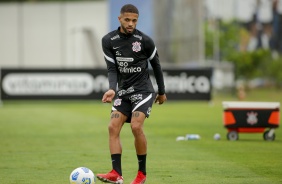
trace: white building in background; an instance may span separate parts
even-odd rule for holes
[[[207,18],[217,19],[221,19],[227,21],[232,20],[234,17],[236,9],[235,5],[235,1],[237,0],[205,0],[205,10],[207,11],[206,14]]]
[[[103,58],[103,54],[100,42],[102,37],[109,30],[108,11],[107,1],[98,1],[96,2],[86,1],[84,2],[67,2],[21,3],[0,3],[0,67],[25,67],[40,68],[45,67],[49,68],[56,67],[66,68],[71,67],[104,67],[105,63]]]
[[[254,14],[257,13],[258,19],[262,21],[267,21],[272,18],[272,0],[205,0],[205,4],[207,12],[207,16],[211,18],[217,18],[222,20],[227,21],[234,19],[241,20],[239,21],[246,22],[252,20]]]

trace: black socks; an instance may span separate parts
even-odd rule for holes
[[[146,155],[137,155],[139,168],[138,170],[141,171],[145,176],[146,174],[146,156],[148,155],[144,154]]]
[[[112,163],[112,168],[121,176],[122,176],[121,161],[121,154],[113,154],[111,155]],[[144,154],[146,155],[137,155],[138,163],[138,170],[142,172],[145,176],[146,174],[146,156],[148,155]]]
[[[121,161],[121,154],[113,154],[111,155],[112,163],[112,168],[121,176],[122,176]]]

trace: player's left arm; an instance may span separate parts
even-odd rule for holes
[[[163,76],[162,67],[161,67],[158,54],[157,49],[152,39],[151,38],[147,38],[145,45],[146,54],[147,52],[148,54],[148,58],[153,69],[156,80],[158,87],[158,93],[155,102],[156,103],[162,104],[163,103],[167,100],[165,93],[164,77]]]

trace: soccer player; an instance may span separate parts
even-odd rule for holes
[[[97,174],[97,178],[104,182],[123,184],[121,161],[122,150],[120,136],[120,132],[125,122],[130,123],[131,129],[134,136],[134,141],[139,166],[137,176],[130,184],[141,184],[145,183],[146,177],[146,169],[147,141],[143,129],[144,121],[150,114],[153,102],[163,104],[167,99],[165,93],[165,89],[163,75],[158,55],[157,50],[152,39],[142,32],[136,29],[139,15],[138,9],[133,4],[126,4],[121,9],[118,18],[120,25],[118,29],[109,33],[102,38],[102,44],[105,60],[107,65],[109,84],[109,90],[105,92],[102,98],[102,103],[110,103],[116,95],[112,108],[111,119],[108,126],[109,136],[109,145],[112,162],[112,170],[106,174]],[[158,92],[156,95],[149,75],[148,61],[151,64],[156,80],[158,87]]]

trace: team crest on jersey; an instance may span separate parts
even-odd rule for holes
[[[114,102],[114,106],[120,106],[121,104],[122,99],[116,99]]]
[[[132,49],[134,52],[139,52],[141,49],[141,43],[136,41],[137,42],[132,43],[133,46]]]

